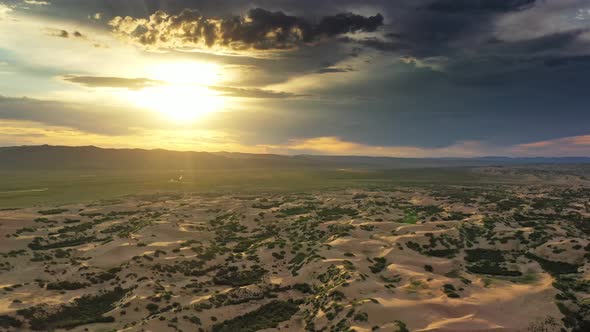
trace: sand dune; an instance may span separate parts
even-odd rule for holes
[[[74,331],[163,331],[222,330],[239,318],[245,331],[250,325],[264,331],[340,330],[381,331],[528,331],[533,327],[544,326],[544,331],[573,330],[584,324],[584,316],[568,316],[556,303],[581,313],[590,294],[582,280],[588,279],[587,249],[589,241],[583,225],[569,219],[573,210],[588,219],[588,211],[579,210],[587,196],[570,194],[570,208],[539,214],[523,206],[556,195],[557,186],[540,189],[505,188],[502,197],[518,197],[523,207],[498,210],[503,201],[491,203],[486,189],[471,192],[480,205],[463,208],[453,198],[456,188],[447,188],[446,199],[424,188],[396,192],[351,190],[284,195],[220,196],[181,195],[175,198],[132,197],[120,202],[0,211],[0,257],[0,319],[20,321],[19,330],[70,329]],[[85,308],[77,299],[84,295],[94,305]],[[78,314],[57,315],[68,310]],[[111,293],[109,300],[98,300]],[[81,322],[72,317],[85,317]]]

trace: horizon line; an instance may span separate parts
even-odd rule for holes
[[[544,156],[540,155],[536,156],[514,156],[488,155],[465,157],[453,157],[449,156],[437,157],[418,157],[404,156],[406,157],[379,155],[378,156],[366,155],[357,155],[317,154],[308,154],[310,153],[294,154],[264,153],[259,153],[232,151],[208,151],[186,150],[175,150],[163,148],[150,148],[128,147],[103,147],[95,145],[62,145],[39,144],[35,145],[14,145],[0,146],[0,149],[13,148],[53,147],[58,148],[92,148],[104,150],[129,150],[152,151],[163,151],[183,153],[201,153],[216,154],[225,153],[232,154],[255,155],[281,156],[286,157],[351,157],[374,158],[407,159],[491,159],[495,158],[512,159],[590,159],[590,156]]]

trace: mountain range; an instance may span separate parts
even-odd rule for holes
[[[470,158],[410,158],[355,156],[288,155],[235,153],[225,152],[203,152],[175,151],[159,149],[152,150],[140,149],[123,149],[101,148],[93,146],[84,146],[76,147],[42,145],[38,146],[26,146],[0,147],[0,169],[46,170],[57,169],[220,169],[247,168],[296,168],[300,167],[317,168],[360,168],[383,169],[407,168],[448,167],[466,167],[541,164],[567,164],[590,163],[590,157],[498,157],[494,156]]]

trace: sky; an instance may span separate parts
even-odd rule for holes
[[[590,156],[590,0],[259,0],[0,0],[0,146],[52,144],[61,145],[260,153],[350,155],[413,157],[539,156]]]

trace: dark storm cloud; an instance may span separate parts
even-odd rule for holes
[[[345,13],[323,17],[317,25],[303,18],[288,15],[280,11],[273,12],[260,8],[250,9],[246,17],[236,16],[225,18],[204,17],[198,10],[186,9],[177,15],[171,15],[159,10],[147,19],[117,16],[110,21],[115,33],[143,45],[159,48],[178,48],[221,47],[236,50],[254,49],[259,50],[273,50],[292,49],[302,44],[314,43],[322,39],[355,32],[373,32],[383,24],[383,17],[379,14],[367,17],[350,13]]]
[[[420,57],[445,56],[454,56],[468,50],[477,56],[478,49],[482,47],[490,47],[491,41],[503,42],[496,37],[497,28],[496,22],[505,15],[516,12],[531,10],[537,5],[537,1],[533,0],[419,0],[415,1],[403,0],[395,2],[378,2],[383,8],[385,25],[383,34],[358,38],[354,36],[339,38],[343,42],[390,53]],[[547,39],[546,47],[551,47],[552,41]],[[539,44],[543,44],[543,40],[539,40]],[[555,36],[556,40],[562,36]]]
[[[560,56],[548,57],[542,60],[544,64],[549,67],[553,67],[569,65],[582,64],[590,65],[590,55],[580,55],[578,56],[564,56],[558,57]]]
[[[219,112],[219,122],[210,127],[243,134],[243,142],[265,144],[285,142],[293,138],[336,136],[348,141],[382,146],[391,145],[442,147],[462,141],[476,140],[505,145],[588,134],[590,94],[586,92],[590,75],[590,19],[575,19],[577,10],[588,8],[588,0],[365,0],[259,0],[252,2],[225,0],[179,0],[175,1],[127,0],[82,1],[53,0],[51,5],[32,9],[70,17],[107,29],[106,23],[116,16],[129,17],[124,35],[133,41],[177,46],[204,45],[256,48],[278,53],[280,58],[260,58],[195,54],[195,58],[250,68],[231,86],[257,86],[261,89],[222,88],[227,96],[257,96],[259,108],[272,111]],[[264,90],[265,85],[280,83],[308,74],[326,74],[343,71],[349,65],[354,66],[353,80],[314,85],[309,94],[319,98],[295,98],[283,92]],[[249,12],[253,3],[264,10],[254,13],[256,24],[232,15]],[[226,23],[222,31],[207,27],[208,17]],[[174,23],[180,30],[171,34],[160,26]],[[98,11],[105,18],[97,23],[86,18]],[[169,15],[146,20],[160,9]],[[320,76],[328,82],[336,81],[338,74]],[[353,12],[363,16],[335,16],[340,12]],[[349,32],[374,30],[371,34]],[[381,12],[383,17],[371,16]]]
[[[54,15],[72,15],[77,12],[84,18],[97,12],[103,14],[103,23],[111,20],[116,31],[125,38],[152,47],[187,48],[217,46],[238,49],[250,48],[262,50],[291,49],[300,44],[311,43],[325,37],[334,38],[348,32],[363,31],[373,31],[384,24],[386,31],[382,38],[376,36],[353,39],[361,46],[389,52],[402,52],[406,55],[420,56],[432,56],[452,53],[467,48],[479,47],[494,38],[494,21],[506,13],[531,9],[538,3],[534,0],[402,0],[396,1],[374,0],[363,1],[363,6],[384,15],[365,16],[350,14],[332,14],[344,11],[356,11],[360,2],[352,0],[330,0],[320,1],[310,0],[256,1],[260,8],[251,9],[249,2],[228,0],[211,1],[203,0],[181,0],[175,1],[153,0],[112,0],[81,2],[66,0],[57,0],[51,5],[35,10],[50,10],[45,7],[53,7]],[[244,20],[249,16],[253,19],[250,23]],[[244,12],[244,16],[232,16]]]
[[[347,37],[343,37],[338,40],[344,43],[349,43],[358,45],[384,52],[397,52],[409,49],[408,45],[404,45],[403,43],[389,41],[374,37],[360,38],[355,39]]]
[[[427,6],[428,9],[437,11],[448,12],[474,12],[483,11],[502,12],[525,9],[528,8],[534,4],[536,0],[435,0]]]
[[[122,88],[133,90],[142,89],[148,87],[166,84],[165,82],[161,81],[144,78],[132,78],[110,77],[84,76],[68,75],[60,77],[65,81],[82,85],[88,87],[93,87],[91,88],[99,87]]]
[[[492,41],[492,47],[497,48],[498,52],[502,52],[506,54],[520,53],[521,54],[535,54],[543,52],[552,51],[562,52],[570,50],[581,43],[580,36],[584,33],[590,31],[590,27],[589,29],[577,29],[552,33],[541,36],[523,40],[511,42],[505,42],[498,40]]]

